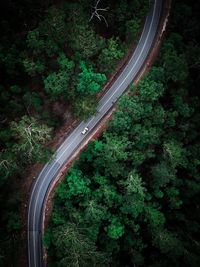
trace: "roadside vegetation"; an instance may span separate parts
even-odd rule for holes
[[[22,266],[18,263],[19,247],[26,243],[21,233],[23,223],[20,217],[20,208],[24,198],[24,194],[21,190],[21,186],[25,182],[28,175],[27,168],[35,163],[45,163],[53,152],[45,144],[51,140],[57,128],[69,118],[85,119],[96,111],[97,96],[115,69],[119,60],[123,58],[131,44],[136,40],[142,26],[143,21],[147,13],[149,0],[129,0],[123,1],[105,0],[98,3],[99,8],[108,8],[108,11],[97,11],[106,18],[101,20],[96,17],[91,18],[95,2],[86,0],[74,1],[45,1],[37,0],[23,1],[7,1],[1,4],[0,10],[1,14],[0,70],[1,74],[0,81],[0,207],[1,211],[0,228],[0,266]]]
[[[138,84],[137,88],[132,88],[119,100],[117,112],[113,116],[108,129],[101,138],[90,143],[85,151],[81,153],[79,160],[75,162],[56,191],[50,225],[46,232],[44,242],[48,250],[50,266],[57,267],[68,266],[72,267],[81,266],[110,266],[181,267],[197,267],[200,263],[200,212],[199,208],[200,194],[199,174],[200,160],[200,138],[199,134],[200,124],[200,103],[199,99],[200,65],[200,51],[199,42],[200,26],[199,19],[200,5],[196,1],[178,1],[174,2],[172,18],[167,38],[163,45],[157,62],[148,75]]]

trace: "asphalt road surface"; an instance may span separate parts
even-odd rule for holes
[[[127,88],[134,79],[143,65],[154,43],[155,37],[157,33],[162,11],[162,8],[164,0],[149,1],[151,6],[144,26],[143,31],[137,46],[132,56],[123,71],[119,76],[106,94],[100,99],[97,109],[97,114],[89,119],[85,122],[81,122],[66,139],[56,152],[55,157],[45,165],[43,169],[37,178],[32,190],[28,210],[28,255],[29,267],[40,267],[44,266],[45,262],[43,258],[42,238],[43,232],[42,228],[43,220],[44,202],[51,184],[54,180],[59,171],[63,165],[91,132],[98,123],[110,109]],[[84,136],[81,133],[86,126],[89,129]]]

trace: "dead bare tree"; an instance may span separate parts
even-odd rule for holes
[[[89,21],[90,21],[95,17],[97,17],[101,22],[102,20],[103,19],[107,27],[108,27],[108,24],[106,18],[101,14],[99,14],[99,12],[106,11],[108,11],[109,7],[103,8],[98,8],[98,5],[101,0],[97,0],[96,4],[95,6],[91,6],[93,10],[92,14]]]

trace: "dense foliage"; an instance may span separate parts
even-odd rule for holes
[[[99,7],[109,7],[108,12],[102,12],[108,23],[108,28],[104,21],[100,21],[96,18],[90,20],[94,0],[63,0],[59,1],[51,0],[43,0],[15,1],[3,1],[0,5],[0,13],[1,17],[0,28],[1,32],[0,53],[0,175],[0,208],[1,212],[0,227],[0,266],[22,266],[18,261],[19,248],[27,243],[24,239],[19,246],[20,237],[25,238],[20,232],[23,224],[20,218],[21,201],[25,205],[24,196],[20,189],[26,181],[28,175],[26,167],[37,162],[45,163],[52,152],[45,147],[46,142],[52,138],[55,129],[62,123],[65,118],[86,118],[96,111],[97,100],[96,96],[114,70],[118,60],[122,58],[139,31],[148,7],[148,0],[131,0],[121,1],[107,0],[99,2]],[[136,23],[135,30],[129,32],[132,21]],[[98,254],[99,260],[102,260],[103,255]],[[87,262],[88,255],[82,258]],[[90,245],[92,252],[95,246]],[[71,231],[75,228],[71,225]]]
[[[152,68],[151,72],[140,82],[135,93],[135,88],[131,88],[130,92],[123,96],[119,102],[118,109],[109,125],[108,129],[99,140],[93,141],[83,153],[67,174],[64,180],[56,190],[54,205],[50,226],[45,236],[45,243],[49,250],[51,266],[111,266],[188,267],[197,267],[200,263],[199,247],[200,241],[200,212],[199,208],[200,194],[199,172],[200,162],[200,139],[199,132],[200,126],[199,75],[200,71],[199,58],[199,41],[200,25],[198,21],[198,13],[200,9],[200,5],[195,2],[193,6],[189,6],[186,1],[178,1],[174,7],[173,21],[169,35],[161,50],[161,54],[156,66]],[[93,256],[89,261],[85,254],[86,246]],[[104,262],[99,263],[99,257],[104,254]],[[184,14],[184,25],[181,23]]]

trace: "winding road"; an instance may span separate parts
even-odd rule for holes
[[[100,121],[107,113],[133,80],[134,80],[142,67],[151,50],[155,40],[161,18],[162,11],[164,0],[155,0],[150,2],[150,10],[145,22],[142,34],[135,50],[129,61],[121,73],[107,92],[99,101],[97,109],[97,114],[86,121],[81,122],[65,140],[56,152],[52,160],[46,164],[36,180],[31,193],[28,210],[28,255],[29,267],[41,267],[45,265],[45,262],[43,258],[43,250],[42,243],[43,229],[44,203],[52,182],[54,181],[58,173],[62,167],[69,159],[82,143],[90,134]],[[83,135],[81,133],[86,126],[89,130]]]

